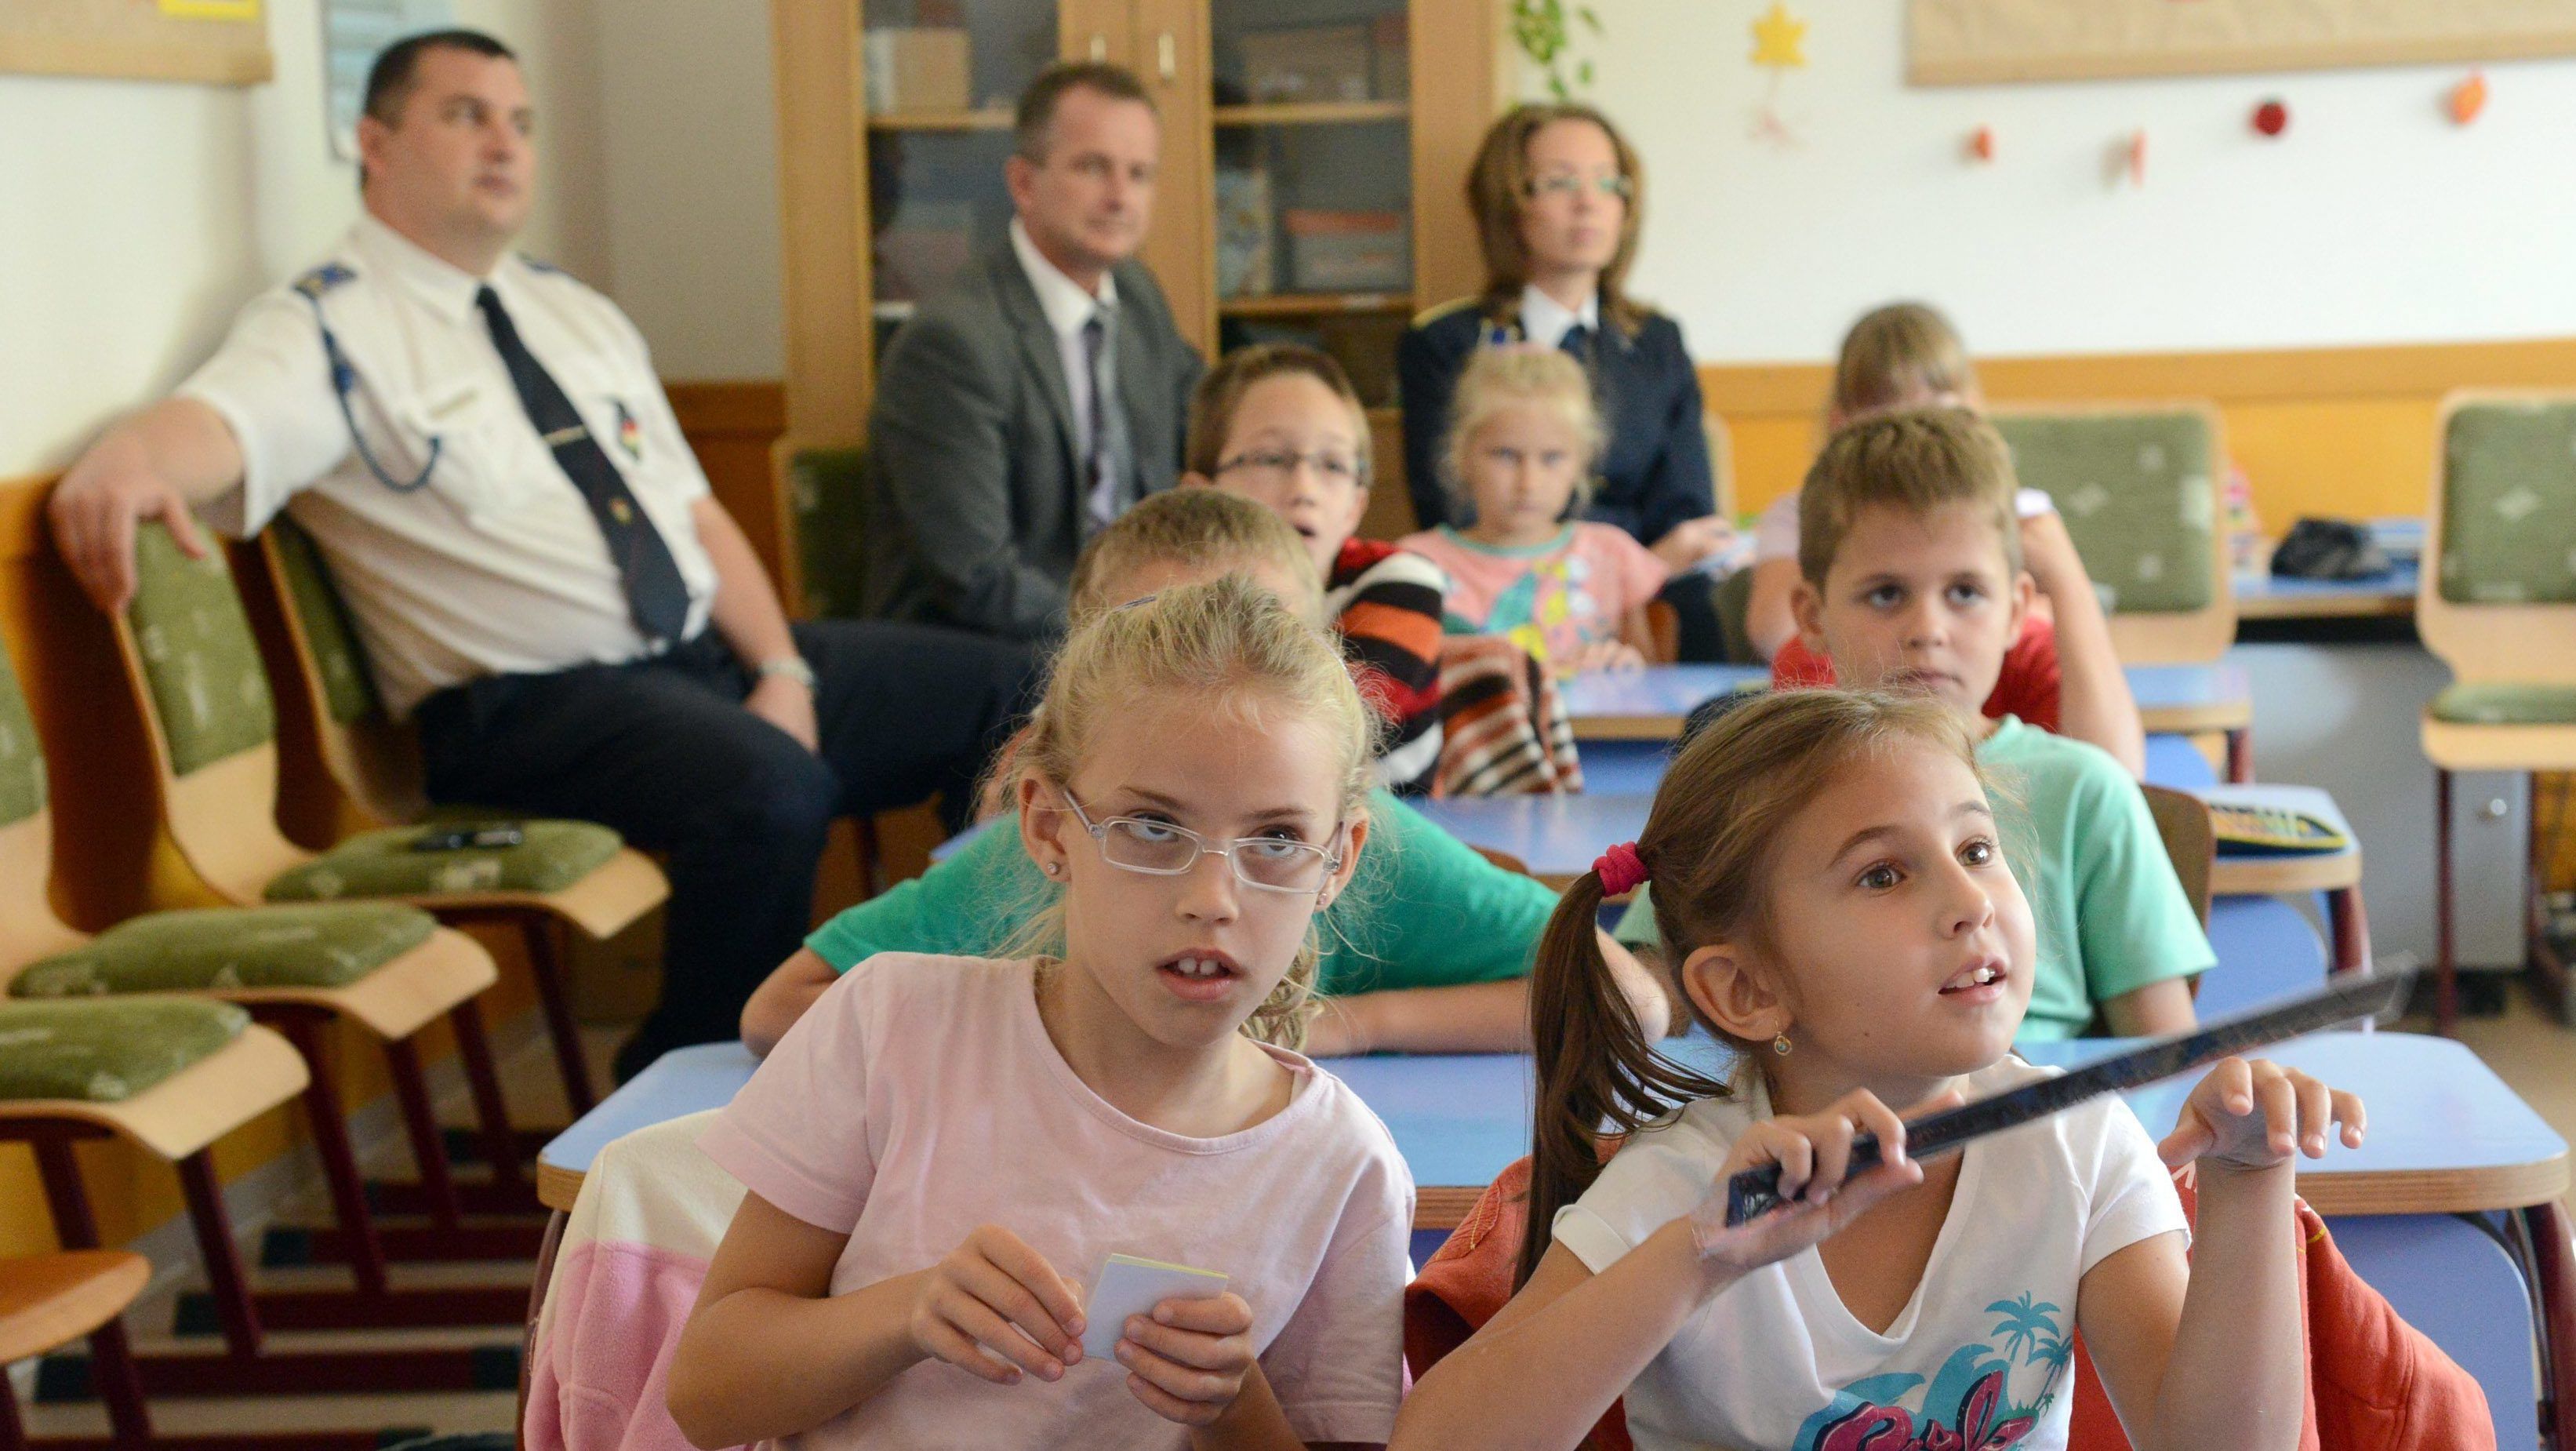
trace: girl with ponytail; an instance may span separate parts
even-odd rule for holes
[[[2009,1053],[2032,988],[2033,915],[2004,853],[1996,801],[1958,717],[1933,699],[1812,690],[1773,696],[1725,715],[1682,750],[1664,778],[1640,841],[1610,849],[1566,894],[1543,939],[1531,993],[1539,1073],[1527,1238],[1515,1298],[1468,1343],[1432,1367],[1405,1405],[1393,1447],[1568,1448],[1619,1398],[1640,1451],[1901,1451],[2064,1446],[2078,1328],[2138,1451],[2295,1446],[2306,1388],[2292,1218],[2292,1157],[2362,1138],[2360,1102],[2277,1064],[2228,1059],[2193,1088],[2175,1131],[2157,1146],[2120,1099],[2099,1099],[1920,1164],[1906,1157],[1903,1117],[2003,1091],[2042,1073]],[[1656,925],[1694,1019],[1734,1051],[1725,1082],[1658,1056],[1614,988],[1589,930],[1603,900],[1651,883]],[[1729,1179],[1777,1164],[1788,1206],[1739,1226],[1725,1224]],[[2169,1169],[2196,1163],[2200,1196],[2193,1259]],[[1848,1173],[1854,1136],[1876,1134],[1885,1162]]]

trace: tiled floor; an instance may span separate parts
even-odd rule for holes
[[[152,1409],[157,1428],[172,1434],[365,1427],[424,1427],[442,1433],[510,1430],[516,1401],[512,1393],[308,1397],[158,1402]],[[2465,1019],[2459,1035],[2548,1120],[2562,1136],[2576,1142],[2576,1034],[2559,1025],[2517,988],[2500,1016]],[[549,1061],[533,1045],[506,1065],[510,1096],[529,1119],[559,1122],[563,1104]],[[104,1418],[91,1406],[25,1406],[30,1432],[36,1436],[102,1433]],[[379,1333],[368,1337],[369,1342],[421,1345],[510,1341],[512,1331]],[[621,1034],[603,1028],[588,1035],[596,1076],[606,1082],[607,1058]],[[505,1267],[479,1267],[487,1279],[510,1273]],[[279,1336],[280,1345],[292,1345],[306,1337]],[[2410,1021],[2405,1027],[2422,1031],[2430,1025]]]

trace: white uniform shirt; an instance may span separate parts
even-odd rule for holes
[[[1009,227],[1010,242],[1056,340],[1067,384],[1075,428],[1074,453],[1078,461],[1091,458],[1093,379],[1082,329],[1096,313],[1107,312],[1113,330],[1105,334],[1099,369],[1101,387],[1115,397],[1116,387],[1114,318],[1117,299],[1114,275],[1104,272],[1098,294],[1089,293],[1043,256],[1029,236],[1023,223],[1015,217]],[[1097,524],[1115,518],[1114,485],[1087,479],[1088,503]]]
[[[1627,1424],[1638,1451],[1847,1451],[1876,1446],[2014,1447],[2019,1451],[2064,1448],[2071,1414],[2077,1289],[2082,1276],[2111,1254],[2159,1234],[2188,1231],[2178,1198],[2146,1132],[2124,1101],[2108,1096],[1967,1145],[1952,1204],[1916,1292],[1883,1334],[1852,1316],[1813,1247],[1749,1274],[1700,1307],[1624,1393]],[[1630,1139],[1578,1201],[1558,1213],[1555,1238],[1596,1274],[1709,1196],[1734,1140],[1770,1109],[1759,1087],[1740,1100],[1704,1100]],[[2010,1058],[1970,1078],[1971,1100],[2053,1073]]]
[[[1587,299],[1579,310],[1569,310],[1534,284],[1525,284],[1520,307],[1520,318],[1524,340],[1541,348],[1558,349],[1566,335],[1579,324],[1597,336],[1599,329],[1599,307],[1597,293]]]
[[[491,285],[528,349],[572,402],[669,548],[692,600],[685,635],[703,628],[717,579],[690,512],[709,488],[669,408],[640,335],[613,303],[566,275],[510,254],[484,279],[454,268],[364,215],[326,260],[352,275],[320,292],[319,306],[354,374],[343,414],[312,305],[290,282],[251,301],[219,351],[178,390],[221,414],[245,455],[245,479],[212,510],[218,527],[247,536],[284,508],[321,544],[368,653],[387,707],[400,717],[431,692],[489,674],[545,672],[635,659],[648,653],[596,518],[532,425],[474,298]],[[424,487],[403,493],[379,480],[353,445],[351,418],[367,448],[396,482],[410,483],[439,445]]]

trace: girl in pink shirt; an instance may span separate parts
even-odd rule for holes
[[[1371,722],[1333,645],[1256,584],[1233,576],[1173,589],[1091,620],[1066,643],[1016,769],[1022,843],[1061,895],[1031,930],[1030,955],[990,960],[883,953],[852,968],[795,1024],[701,1143],[749,1192],[717,1251],[669,1372],[669,1408],[684,1434],[705,1448],[772,1440],[801,1447],[1268,1448],[1383,1444],[1401,1389],[1400,1316],[1414,1189],[1386,1131],[1348,1088],[1298,1054],[1316,961],[1314,918],[1347,885],[1368,832]],[[1086,1294],[1112,1253],[1225,1273],[1226,1294],[1166,1301],[1118,1327],[1114,1364],[1083,1354]]]
[[[1622,528],[1570,518],[1604,442],[1589,378],[1573,358],[1559,351],[1518,346],[1483,349],[1468,363],[1456,386],[1445,466],[1474,509],[1474,522],[1462,529],[1448,524],[1407,537],[1401,545],[1431,558],[1449,577],[1443,623],[1451,634],[1497,634],[1510,638],[1559,675],[1641,665],[1649,637],[1645,609],[1669,579],[1668,567]]]

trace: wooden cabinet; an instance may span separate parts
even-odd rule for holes
[[[1474,290],[1482,275],[1462,186],[1479,137],[1502,105],[1501,16],[1493,0],[772,0],[786,279],[789,429],[802,440],[861,439],[875,357],[896,326],[964,260],[1003,241],[1011,212],[1003,180],[1015,96],[1045,63],[1057,58],[1110,60],[1132,68],[1152,91],[1164,121],[1162,170],[1145,255],[1187,336],[1210,355],[1252,340],[1299,338],[1341,354],[1378,410],[1392,404],[1392,341],[1417,308]]]

